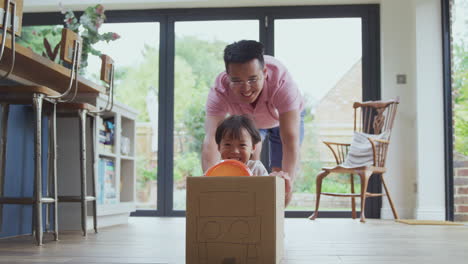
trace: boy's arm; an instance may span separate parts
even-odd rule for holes
[[[220,160],[220,156],[215,139],[215,135],[216,129],[219,124],[224,118],[223,116],[206,116],[205,123],[205,137],[202,146],[202,169],[204,173],[211,167],[216,164]]]

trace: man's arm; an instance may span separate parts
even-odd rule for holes
[[[223,116],[206,116],[205,123],[205,136],[202,147],[202,169],[204,173],[211,167],[221,160],[215,139],[215,135],[216,129],[219,124],[224,118]]]
[[[295,178],[296,170],[297,165],[299,161],[299,134],[300,114],[299,110],[291,110],[293,111],[286,112],[279,115],[280,127],[280,133],[282,144],[283,152],[282,167],[282,171],[287,172],[291,180],[291,189],[289,193],[286,193],[286,203],[287,205],[292,197],[292,189]]]

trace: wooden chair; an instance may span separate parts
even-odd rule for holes
[[[90,128],[92,137],[91,142],[91,155],[93,158],[92,164],[95,164],[94,156],[95,158],[95,132],[93,119],[100,114],[111,110],[113,106],[113,91],[114,69],[114,62],[108,55],[102,55],[101,58],[102,62],[101,67],[101,80],[107,84],[106,94],[108,98],[106,106],[102,109],[98,109],[92,105],[88,103],[75,102],[71,103],[59,103],[58,110],[61,116],[78,116],[79,122],[80,162],[80,186],[81,192],[79,196],[65,195],[59,197],[59,202],[76,202],[81,204],[81,225],[83,236],[87,236],[87,203],[92,201],[93,207],[93,225],[95,233],[98,233],[97,224],[97,187],[94,167],[92,170],[91,179],[91,195],[88,195],[87,184],[87,163],[86,159],[87,155],[86,140],[87,117],[91,119],[91,128]]]
[[[34,129],[35,139],[34,158],[35,162],[34,187],[34,193],[33,197],[5,197],[0,192],[0,204],[32,204],[34,208],[33,211],[33,234],[36,238],[37,245],[42,245],[43,235],[42,208],[43,204],[47,205],[46,210],[46,232],[49,225],[49,205],[54,205],[54,238],[58,241],[58,208],[57,183],[56,130],[56,107],[57,103],[71,100],[76,96],[77,90],[77,83],[79,60],[81,52],[81,38],[75,38],[70,41],[73,47],[66,47],[67,51],[62,59],[71,63],[72,67],[69,85],[62,93],[43,86],[0,86],[0,102],[2,106],[2,135],[0,147],[0,176],[1,190],[3,187],[3,182],[5,178],[5,170],[7,131],[9,104],[32,104],[35,115],[35,124]],[[50,189],[46,188],[47,195],[43,197],[42,188],[42,133],[41,128],[42,124],[43,106],[43,102],[47,102],[51,109],[48,113],[50,117],[49,122],[49,135],[50,149],[48,153],[49,165],[49,175]],[[72,91],[73,84],[75,84],[75,91],[73,97],[66,99]],[[63,34],[66,35],[68,30],[65,28]]]
[[[393,203],[383,175],[386,171],[385,164],[387,156],[388,147],[390,142],[390,135],[395,117],[399,98],[396,99],[387,101],[370,101],[361,103],[357,102],[353,104],[354,112],[354,131],[377,135],[387,131],[388,135],[387,140],[367,138],[372,146],[373,160],[373,165],[354,167],[350,168],[343,165],[352,144],[347,144],[332,142],[324,142],[332,152],[337,164],[335,167],[324,167],[321,172],[317,175],[316,182],[316,205],[314,214],[308,218],[314,221],[318,215],[321,194],[325,195],[341,197],[351,197],[352,215],[352,219],[356,218],[355,198],[361,197],[361,212],[360,221],[365,222],[365,213],[366,198],[372,197],[387,196],[395,219],[399,219]],[[329,193],[321,192],[323,179],[331,173],[343,173],[350,174],[351,193],[346,194],[338,193]],[[381,193],[369,193],[367,190],[369,179],[374,175],[380,175],[383,186],[385,190],[385,194]],[[355,193],[354,186],[354,173],[360,176],[361,188],[360,193]]]

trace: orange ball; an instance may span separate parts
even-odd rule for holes
[[[251,176],[251,173],[247,166],[243,163],[239,161],[235,160],[223,160],[206,171],[205,177],[206,176]]]

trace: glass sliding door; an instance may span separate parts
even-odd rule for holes
[[[95,48],[112,57],[115,62],[115,98],[117,102],[124,104],[139,112],[136,122],[136,137],[135,142],[130,142],[135,151],[134,155],[123,155],[121,159],[121,171],[136,169],[136,206],[138,210],[157,210],[157,174],[158,162],[157,157],[158,145],[158,103],[159,57],[159,36],[160,26],[158,22],[146,22],[144,23],[111,23],[102,25],[101,32],[115,32],[121,37],[115,41],[96,44]],[[86,77],[99,83],[100,63],[100,58],[96,56],[90,56],[89,65],[85,73]]]
[[[246,39],[259,40],[259,20],[224,20],[222,21],[193,21],[175,22],[174,95],[174,130],[173,203],[173,210],[185,210],[186,180],[187,176],[199,176],[203,174],[201,167],[201,146],[204,135],[205,104],[209,90],[212,86],[217,75],[224,70],[223,52],[226,45],[239,40]]]
[[[328,18],[326,19],[276,19],[274,26],[274,51],[275,57],[282,61],[288,68],[303,94],[305,99],[305,135],[301,149],[301,160],[299,173],[296,177],[293,199],[287,210],[310,211],[315,208],[315,180],[322,167],[336,165],[335,160],[331,152],[321,140],[336,142],[350,143],[353,135],[353,102],[362,100],[363,89],[362,80],[362,33],[361,18]],[[327,192],[350,193],[350,175],[329,175],[323,182],[322,191]],[[322,196],[320,210],[339,211],[351,211],[351,199],[331,196]],[[355,190],[360,191],[359,179],[355,176]],[[357,208],[360,208],[357,201]]]
[[[454,120],[445,125],[453,125],[453,186],[449,186],[453,189],[453,203],[454,213],[453,218],[455,221],[468,222],[468,198],[467,194],[468,186],[468,92],[468,83],[467,79],[468,73],[468,35],[466,26],[468,23],[467,12],[468,14],[468,2],[460,0],[449,0],[450,4],[451,36],[451,45],[452,72],[452,77],[451,90],[453,106],[450,120]]]
[[[223,51],[226,45],[238,40],[247,39],[261,41],[265,46],[265,54],[272,54],[285,64],[297,82],[306,99],[305,136],[301,150],[300,172],[295,183],[294,199],[288,209],[287,216],[304,217],[315,208],[315,177],[320,167],[334,164],[332,157],[320,140],[350,141],[352,133],[352,114],[351,105],[353,101],[380,99],[380,34],[379,5],[340,5],[316,6],[299,6],[227,8],[183,8],[177,9],[108,11],[106,23],[101,27],[100,32],[116,32],[121,38],[108,44],[100,43],[94,47],[111,56],[116,62],[115,88],[117,101],[136,109],[139,113],[136,126],[137,135],[133,143],[134,155],[125,157],[122,162],[130,170],[134,167],[137,176],[135,196],[138,210],[133,216],[183,215],[185,209],[186,177],[191,176],[201,176],[201,146],[204,135],[205,105],[208,93],[217,75],[224,70]],[[324,196],[320,210],[333,210],[327,214],[334,217],[345,216],[334,211],[349,211],[350,199],[343,199],[339,202]],[[342,176],[331,176],[331,182],[324,182],[325,191],[350,192],[346,185],[350,181]],[[62,19],[45,14],[29,14],[27,21],[36,25],[54,25],[63,23]],[[100,61],[98,57],[90,56],[85,77],[98,82]],[[29,30],[25,27],[23,36],[34,36],[36,27]],[[42,39],[34,37],[37,41],[31,47],[34,51],[42,44]],[[57,44],[59,35],[48,40]]]

